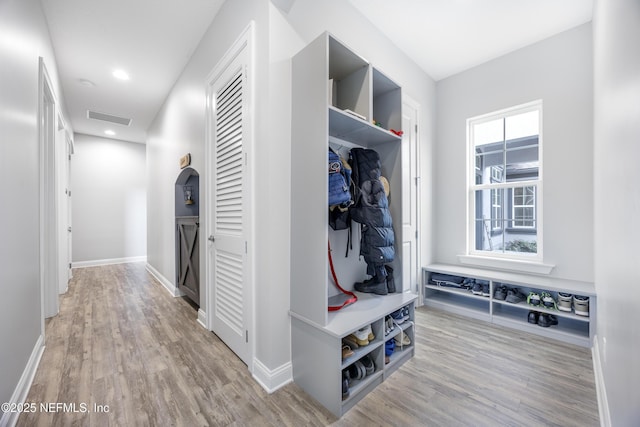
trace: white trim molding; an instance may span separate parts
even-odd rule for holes
[[[207,326],[207,313],[201,308],[199,308],[198,313],[197,321],[201,326],[207,330],[209,330]]]
[[[549,275],[556,265],[546,264],[540,262],[506,258],[502,257],[495,257],[472,255],[458,255],[458,259],[461,264],[473,265],[474,266],[501,270],[514,271],[522,273],[528,273],[544,275]]]
[[[44,335],[40,335],[37,340],[30,357],[18,383],[11,397],[10,401],[5,403],[14,404],[20,404],[25,403],[43,353],[45,348],[45,344]],[[20,412],[18,411],[8,412],[4,412],[0,420],[0,426],[12,427],[16,425]]]
[[[117,258],[109,259],[93,260],[73,262],[72,265],[73,268],[83,268],[99,266],[108,265],[127,263],[144,262],[148,261],[146,256],[136,256],[138,257],[133,257]]]
[[[165,277],[156,269],[148,263],[146,265],[146,269],[165,289],[174,297],[178,297],[184,295],[172,282]]]
[[[600,354],[599,343],[597,335],[595,335],[593,341],[592,354],[593,366],[597,396],[600,424],[603,427],[611,427],[611,421],[608,402],[605,385]]]
[[[261,361],[254,357],[253,362],[253,378],[270,394],[285,386],[293,381],[293,374],[291,362],[288,362],[273,370],[271,370],[264,365]]]

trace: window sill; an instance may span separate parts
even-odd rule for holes
[[[462,264],[508,271],[523,272],[535,274],[546,275],[550,274],[555,265],[545,264],[541,262],[521,260],[482,256],[474,255],[458,255],[459,262]]]

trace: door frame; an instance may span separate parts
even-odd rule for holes
[[[415,112],[415,128],[407,131],[411,133],[415,131],[415,153],[416,157],[415,161],[416,175],[415,177],[416,181],[414,189],[415,193],[415,197],[416,221],[415,225],[417,234],[416,239],[416,249],[415,258],[416,277],[417,283],[411,285],[410,291],[420,294],[420,301],[422,301],[421,272],[421,238],[422,240],[421,225],[422,221],[421,214],[421,177],[420,128],[420,104],[412,98],[404,94],[403,95],[402,103],[412,108]],[[412,289],[415,285],[417,289]]]
[[[74,153],[74,141],[67,128],[65,132],[66,144],[66,161],[65,165],[66,169],[67,187],[65,190],[66,217],[65,219],[66,223],[66,228],[65,226],[67,245],[66,244],[67,253],[66,257],[68,261],[67,272],[67,284],[73,278],[72,257],[73,252],[72,249],[73,236],[72,229],[72,199],[71,188],[72,156]]]
[[[39,200],[40,231],[39,236],[39,260],[41,293],[42,335],[45,331],[44,319],[55,316],[58,312],[58,269],[59,265],[58,236],[58,215],[56,191],[56,158],[55,154],[56,126],[56,108],[58,104],[48,72],[43,58],[39,56],[39,85],[38,114],[39,160],[40,175],[39,180],[40,191]]]
[[[211,103],[213,97],[211,91],[212,85],[242,51],[247,48],[249,60],[245,71],[247,76],[247,103],[248,133],[246,141],[243,141],[243,151],[246,146],[245,158],[248,187],[242,198],[248,202],[247,212],[250,219],[245,226],[245,237],[247,246],[246,255],[246,278],[245,285],[248,291],[248,297],[246,303],[246,320],[245,325],[247,337],[247,352],[246,361],[249,371],[253,373],[254,369],[255,351],[255,258],[254,254],[255,230],[254,196],[255,180],[254,166],[250,155],[254,152],[255,138],[255,53],[254,44],[255,25],[252,20],[218,62],[206,79],[206,120],[205,167],[204,194],[205,200],[204,229],[201,235],[204,248],[203,254],[205,258],[205,283],[203,295],[201,295],[205,309],[206,328],[213,332],[215,310],[214,291],[214,273],[210,255],[213,243],[207,238],[213,235],[214,229],[213,219],[214,199],[213,194],[215,175],[214,156],[215,152],[213,148],[215,124],[212,118],[213,107]]]
[[[67,292],[68,283],[71,278],[71,258],[69,249],[71,228],[69,210],[71,209],[70,198],[70,165],[72,150],[72,143],[65,120],[59,108],[57,114],[57,128],[55,150],[56,170],[56,178],[55,191],[57,203],[58,221],[57,225],[58,247],[58,290],[59,294],[63,294]]]

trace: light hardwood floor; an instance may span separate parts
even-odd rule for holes
[[[251,377],[245,365],[214,335],[196,323],[196,310],[182,298],[172,298],[146,271],[142,263],[75,269],[68,293],[61,297],[60,314],[46,323],[46,348],[27,400],[38,404],[52,402],[75,404],[77,413],[66,412],[22,414],[18,426],[298,426],[308,425],[487,426],[598,426],[599,422],[590,350],[425,308],[416,309],[416,355],[339,420],[292,383],[269,395]],[[108,405],[108,412],[94,412],[94,405]]]

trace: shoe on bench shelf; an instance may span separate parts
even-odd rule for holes
[[[516,304],[521,302],[525,300],[526,296],[516,288],[512,288],[514,289],[508,289],[507,291],[507,295],[505,299],[506,302]]]
[[[375,276],[362,282],[356,282],[354,285],[354,289],[359,292],[368,293],[373,293],[377,295],[387,295],[388,293],[387,281],[385,277]]]
[[[552,314],[542,313],[541,313],[538,320],[538,325],[542,327],[548,327],[553,326],[558,324],[558,321],[556,316]]]

